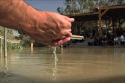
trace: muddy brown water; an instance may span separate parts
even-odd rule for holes
[[[73,47],[75,48],[68,47],[70,48],[58,48],[56,54],[58,58],[58,60],[55,60],[54,55],[51,48],[45,47],[41,47],[43,48],[34,48],[32,52],[29,48],[27,49],[22,49],[8,50],[8,56],[5,60],[2,56],[2,58],[0,58],[0,83],[125,83],[125,48],[120,48],[100,47],[93,47],[79,48]]]

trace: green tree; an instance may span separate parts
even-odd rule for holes
[[[77,13],[81,13],[92,12],[94,8],[98,7],[107,6],[121,4],[125,2],[125,0],[65,0],[64,4],[66,7],[67,8],[58,7],[57,10],[60,14],[66,14]],[[96,23],[96,27],[98,22],[99,21],[93,21],[89,22],[91,21],[87,22],[84,24],[84,28],[85,27],[88,29],[90,29],[95,26]],[[111,20],[106,20],[108,21],[102,21],[103,24],[106,24],[107,28],[111,23]],[[89,26],[90,25],[92,26]]]
[[[94,0],[97,8],[99,5],[99,7],[102,6],[107,6],[114,5],[121,4],[125,2],[125,0]]]
[[[64,4],[66,7],[67,8],[59,7],[58,6],[57,11],[61,14],[65,14],[78,13],[80,11],[78,6],[77,5],[77,0],[65,0]]]
[[[1,25],[0,28],[0,36],[4,36],[4,29]]]
[[[96,7],[94,3],[94,0],[88,0],[89,11],[92,12],[95,7]]]
[[[14,39],[14,36],[12,32],[12,29],[7,29],[7,39],[12,40]],[[0,36],[3,36],[4,38],[4,27],[0,26]]]
[[[79,5],[79,13],[86,13],[84,12],[88,11],[88,2],[87,1],[89,0],[77,0],[77,1]]]

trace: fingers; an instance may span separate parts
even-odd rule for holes
[[[68,37],[72,36],[72,33],[70,33],[66,36]]]
[[[71,22],[75,21],[74,20],[74,18],[70,18],[66,16],[63,16],[63,20],[64,18],[63,23],[65,24],[62,25],[62,29],[71,29]]]
[[[49,45],[54,46],[59,46],[71,40],[69,39],[71,38],[67,37],[65,39],[54,41]]]
[[[63,18],[71,23],[72,22],[74,22],[74,18],[70,18],[66,16],[63,16]]]
[[[71,22],[75,21],[74,20],[74,18],[69,18],[69,17],[56,14],[52,13],[53,19],[52,17],[50,18],[52,19],[47,21],[47,23],[45,20],[45,23],[41,23],[44,25],[42,26],[41,24],[40,28],[39,27],[36,31],[38,32],[33,31],[35,32],[31,31],[34,33],[30,33],[29,31],[28,35],[30,36],[36,41],[40,43],[42,43],[46,45],[55,46],[59,46],[69,41],[70,39],[69,37],[72,35],[71,30]],[[51,16],[51,13],[50,14],[48,12],[48,16],[49,15]]]
[[[41,39],[37,38],[33,36],[31,37],[38,42],[46,45],[55,46],[59,46],[69,41],[71,39],[69,37],[73,34],[69,33],[66,37],[65,35],[64,38],[59,40],[51,41],[44,41]]]
[[[67,38],[65,37],[69,37],[73,34],[71,33],[66,34],[68,35],[62,36],[58,39],[62,39],[60,40]]]
[[[71,23],[68,21],[64,19],[61,19],[61,23],[58,24],[58,29],[60,30],[67,29],[71,29]]]
[[[61,36],[65,36],[69,34],[70,32],[71,34],[71,29],[65,29],[61,30],[60,32],[58,32]]]

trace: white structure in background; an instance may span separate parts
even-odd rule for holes
[[[21,40],[8,40],[7,38],[7,42],[14,43],[20,43]],[[0,36],[0,39],[4,39],[4,37]]]

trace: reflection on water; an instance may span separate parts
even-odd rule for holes
[[[0,83],[125,83],[125,70],[124,72],[125,66],[125,54],[125,48],[111,48],[101,47],[75,48],[58,48],[56,53],[53,53],[53,51],[51,48],[47,48],[43,47],[45,48],[34,48],[32,53],[31,50],[32,49],[16,50],[12,50],[8,51],[8,58],[2,59],[0,58],[1,62],[0,67]]]
[[[8,74],[7,73],[8,68],[7,65],[7,58],[5,56],[4,61],[4,67],[5,67],[4,71],[3,71],[5,75],[10,75]]]
[[[58,71],[57,67],[57,63],[58,59],[56,55],[56,52],[54,52],[52,56],[54,56],[54,66],[52,70],[53,72],[52,76],[52,80],[54,80],[55,82],[57,75],[57,69]]]

